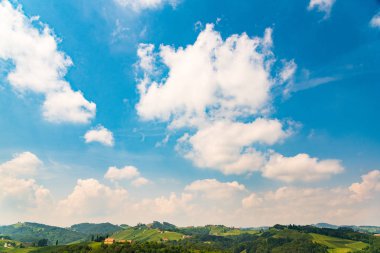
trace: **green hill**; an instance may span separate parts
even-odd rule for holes
[[[71,225],[70,230],[89,235],[110,235],[116,232],[123,230],[123,228],[119,226],[111,224],[112,223],[101,223],[97,224],[89,223],[81,223],[79,224]]]
[[[312,233],[310,234],[312,237],[314,242],[327,246],[329,248],[329,252],[334,253],[345,253],[352,252],[364,249],[368,246],[368,244],[363,242],[337,238],[318,234]]]
[[[36,243],[42,239],[48,239],[48,244],[51,245],[55,244],[58,239],[58,244],[65,244],[86,239],[88,236],[82,233],[59,227],[51,226],[35,223],[26,222],[24,223],[19,223],[7,226],[0,226],[0,235],[4,235],[9,236],[13,239],[22,242],[29,242]]]
[[[117,232],[111,236],[117,240],[130,240],[143,242],[150,241],[156,242],[164,240],[166,238],[171,241],[176,241],[182,239],[184,235],[180,233],[176,232],[166,231],[162,231],[158,229],[142,228],[140,228],[133,227]]]
[[[26,253],[30,252],[35,249],[34,247],[30,247],[26,248],[24,245],[23,247],[21,242],[9,239],[5,239],[0,237],[0,252],[3,253]]]
[[[312,226],[314,226],[320,228],[324,228],[339,229],[337,228],[343,227],[350,228],[356,231],[367,233],[371,233],[376,234],[380,233],[380,227],[378,226],[361,226],[347,225],[339,226],[326,223],[318,223]]]

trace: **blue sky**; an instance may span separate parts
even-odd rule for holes
[[[265,1],[135,0],[83,1],[3,1],[1,2],[0,31],[4,43],[0,43],[0,172],[3,178],[0,206],[4,210],[0,222],[6,224],[22,220],[30,220],[63,225],[84,221],[126,223],[149,222],[154,219],[171,221],[180,225],[215,223],[243,226],[268,225],[276,223],[311,223],[323,221],[344,224],[377,224],[376,213],[380,211],[380,121],[378,117],[380,86],[380,5],[378,1],[313,0],[273,2]],[[291,211],[301,206],[307,206],[306,213]],[[14,28],[16,18],[24,20]],[[46,216],[46,208],[56,211]],[[43,32],[43,26],[48,26],[50,30]],[[211,212],[216,217],[207,219]],[[6,186],[15,185],[12,191]]]

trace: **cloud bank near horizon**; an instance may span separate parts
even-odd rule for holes
[[[30,220],[65,226],[82,222],[106,222],[136,224],[140,222],[148,223],[154,220],[162,220],[169,221],[182,226],[191,225],[220,224],[235,226],[257,226],[279,224],[291,224],[296,216],[298,224],[312,224],[319,220],[336,224],[366,224],[376,217],[380,201],[380,170],[373,170],[362,176],[360,181],[345,187],[328,188],[284,186],[270,191],[251,191],[244,185],[236,181],[222,182],[216,179],[203,179],[194,181],[185,186],[181,192],[171,193],[169,195],[147,196],[143,198],[137,198],[132,195],[131,190],[117,183],[120,180],[141,179],[138,169],[132,166],[127,166],[123,168],[110,167],[103,176],[111,181],[104,183],[94,178],[78,179],[75,186],[68,195],[61,198],[54,197],[50,190],[40,185],[34,177],[38,176],[39,170],[44,163],[34,154],[30,152],[16,154],[11,160],[0,164],[0,206],[3,211],[0,223],[7,224],[22,220]],[[160,187],[159,183],[153,181],[151,188]],[[138,186],[143,187],[147,184],[143,183]]]

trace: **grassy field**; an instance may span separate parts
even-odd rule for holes
[[[257,234],[260,232],[256,230],[244,230],[222,226],[217,226],[217,225],[215,226],[209,226],[210,228],[210,235],[223,236],[234,236],[244,234]]]
[[[368,244],[361,242],[343,239],[317,234],[310,233],[312,234],[309,234],[313,237],[313,241],[326,246],[329,247],[329,252],[332,253],[347,253],[352,252],[363,249],[364,248],[368,246]]]
[[[162,232],[157,229],[142,229],[128,228],[128,229],[121,231],[117,232],[111,236],[117,240],[124,240],[145,241],[160,241],[165,238],[169,240],[178,240],[182,239],[183,235],[179,233],[166,231]]]
[[[28,253],[35,249],[35,248],[7,248],[0,247],[0,252],[3,253],[3,252],[6,253]]]
[[[226,232],[214,233],[209,233],[213,235],[224,236],[234,236],[244,234],[258,234],[259,232],[260,231],[252,230],[245,230],[234,229],[230,230]]]
[[[26,248],[18,248],[20,244],[20,242],[12,240],[0,240],[0,252],[3,253],[27,253],[36,248],[30,248],[32,247]],[[14,248],[5,248],[4,245],[6,243],[13,243],[17,246]]]

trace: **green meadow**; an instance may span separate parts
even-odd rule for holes
[[[183,238],[183,234],[175,232],[167,231],[161,231],[157,229],[150,229],[132,228],[128,228],[128,229],[117,232],[111,236],[117,240],[129,240],[145,242],[146,241],[154,241],[156,242],[164,240],[166,238],[171,241],[175,241],[179,240]]]
[[[368,244],[363,242],[337,238],[313,233],[309,233],[312,237],[314,242],[327,246],[330,253],[347,253],[352,252],[359,251],[369,246]]]

